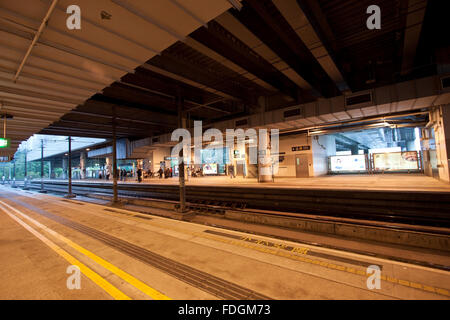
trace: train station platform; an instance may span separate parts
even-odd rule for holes
[[[187,185],[198,186],[229,186],[287,188],[316,189],[337,189],[360,190],[381,190],[404,191],[450,192],[450,184],[438,180],[421,174],[372,174],[370,175],[333,175],[320,177],[302,178],[275,178],[274,182],[262,183],[258,183],[257,179],[237,177],[232,179],[228,176],[208,176],[195,178],[191,177],[185,181]],[[179,185],[178,177],[165,179],[154,178],[142,180],[144,184]],[[73,180],[73,182],[112,183],[112,180],[85,179],[87,180]],[[136,184],[138,179],[129,178],[125,181],[118,181],[119,184],[127,183],[130,184]],[[54,181],[65,181],[63,180],[51,180]],[[41,180],[35,180],[36,183]]]
[[[0,186],[0,253],[5,259],[1,259],[0,299],[187,299],[368,299],[450,299],[450,257],[437,252],[409,251],[410,256],[421,255],[447,268],[435,268],[363,254],[358,251],[333,249],[299,241],[289,241],[276,238],[170,219],[100,204],[69,200],[54,196]],[[80,290],[69,290],[67,286],[67,267],[78,265],[82,273]],[[380,289],[372,289],[367,286],[369,266],[379,266],[380,272]],[[401,249],[385,245],[383,253],[395,256]],[[365,244],[354,240],[354,248],[365,249]]]

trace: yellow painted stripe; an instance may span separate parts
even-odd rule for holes
[[[370,276],[365,270],[361,270],[331,263],[319,260],[315,260],[305,257],[310,249],[306,248],[295,248],[287,253],[279,251],[282,247],[278,247],[279,250],[274,250],[267,248],[260,247],[248,243],[244,240],[250,241],[255,239],[248,237],[242,237],[240,241],[225,239],[218,236],[209,235],[199,232],[191,232],[175,227],[166,225],[162,226],[158,223],[152,223],[148,223],[156,227],[168,229],[173,231],[198,237],[213,240],[262,252],[308,263],[318,265],[339,271],[367,277]],[[436,293],[441,295],[450,296],[449,290],[437,288],[394,278],[388,276],[382,275],[381,280],[420,290]],[[264,240],[258,240],[257,244],[263,244]],[[295,252],[303,256],[301,256],[294,254]]]
[[[112,297],[117,300],[130,300],[132,299],[111,284],[100,276],[95,272],[75,258],[61,248],[43,235],[34,229],[12,213],[8,212],[6,208],[0,205],[0,207],[3,211],[27,230],[35,236],[72,265],[79,267],[80,271],[96,284],[108,293]]]
[[[70,240],[66,239],[62,236],[60,236],[62,241],[66,242],[69,245],[91,259],[111,272],[115,274],[130,284],[144,293],[150,297],[155,300],[170,300],[170,298],[139,280],[126,272],[113,265],[112,264],[80,246]]]
[[[118,276],[153,299],[158,300],[170,300],[170,298],[156,290],[129,274],[122,270],[105,260],[86,249],[75,243],[69,239],[58,233],[18,210],[10,206],[2,201],[0,201],[1,204],[3,204],[13,210],[20,215],[34,224],[38,227],[44,230],[56,238],[62,241],[74,249],[83,254],[103,267]]]
[[[318,265],[339,271],[365,276],[370,276],[365,271],[330,263],[323,261],[306,258],[291,253],[299,253],[302,255],[306,255],[310,249],[308,248],[295,248],[289,252],[292,254],[279,253],[279,251],[262,248],[249,244],[244,240],[254,240],[250,237],[244,237],[239,241],[224,239],[217,236],[212,236],[199,232],[191,232],[171,226],[165,225],[163,226],[159,223],[152,223],[148,222],[148,224],[152,225],[158,228],[162,228],[202,238],[229,244],[246,248],[274,255],[283,256],[295,260]],[[434,293],[446,296],[450,296],[450,292],[445,289],[437,288],[418,283],[411,282],[382,275],[381,280],[420,290]],[[134,217],[140,214],[134,214],[133,217]],[[260,239],[258,243],[263,243]],[[96,206],[102,206],[90,204]]]

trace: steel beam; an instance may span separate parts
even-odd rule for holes
[[[268,83],[282,92],[296,99],[297,95],[298,86],[278,70],[271,64],[246,45],[218,23],[212,20],[208,25],[208,28],[201,28],[191,34],[191,37],[198,42],[215,51],[245,70],[253,74],[260,79]]]
[[[263,0],[248,0],[247,5],[239,12],[233,12],[232,14],[253,33],[257,36],[272,50],[281,58],[298,74],[326,98],[332,97],[341,94],[336,85],[323,69],[314,56],[276,7],[271,1]],[[278,18],[275,18],[271,11],[278,12]]]
[[[342,65],[337,57],[337,52],[336,39],[333,31],[329,24],[327,19],[322,10],[318,1],[316,0],[296,0],[299,6],[314,29],[314,30],[330,56],[343,78],[347,85],[353,90],[350,86],[350,82],[348,76],[342,66]]]

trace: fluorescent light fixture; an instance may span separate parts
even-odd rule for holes
[[[310,136],[320,135],[322,134],[326,132],[327,131],[321,130],[315,130],[317,131],[312,131],[307,134]]]
[[[373,127],[391,127],[391,124],[387,123],[389,122],[384,121],[382,122],[381,122],[373,124],[368,125],[368,126]]]

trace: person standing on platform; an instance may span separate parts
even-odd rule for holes
[[[141,183],[142,181],[142,169],[140,168],[138,168],[137,173],[138,178],[138,182]]]
[[[232,164],[228,166],[229,174],[231,179],[235,178],[235,174],[234,165]]]
[[[166,168],[164,170],[164,179],[168,179],[169,177],[169,170],[170,169]]]

